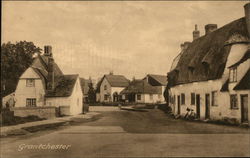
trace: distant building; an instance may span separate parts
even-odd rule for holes
[[[120,94],[122,95],[122,99],[126,101],[126,102],[145,103],[165,103],[164,95],[164,91],[167,84],[167,77],[162,75],[155,75],[149,74],[144,78],[140,80],[134,79],[134,80],[130,82],[129,86],[124,89]]]
[[[169,101],[174,113],[185,116],[187,108],[195,110],[194,111],[199,119],[229,119],[239,123],[249,122],[250,116],[250,102],[249,98],[250,92],[250,82],[249,78],[250,72],[250,62],[249,58],[250,48],[250,3],[245,5],[245,17],[236,20],[218,29],[216,24],[209,24],[205,26],[206,35],[199,37],[197,26],[193,34],[194,37],[192,43],[185,43],[181,45],[181,52],[174,60],[170,71],[168,74],[168,85]]]
[[[118,102],[120,97],[119,95],[122,90],[129,85],[129,80],[123,76],[121,75],[115,75],[111,73],[107,75],[104,75],[101,80],[97,83],[96,96],[97,102]]]
[[[44,55],[38,55],[34,60],[31,66],[20,76],[18,84],[15,93],[16,98],[16,102],[15,107],[35,107],[52,106],[59,107],[61,106],[68,107],[69,113],[71,115],[79,114],[83,111],[82,99],[83,97],[81,88],[80,83],[79,75],[76,74],[72,75],[64,75],[58,66],[54,61],[52,51],[52,46],[45,46]]]

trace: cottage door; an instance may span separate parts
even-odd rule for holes
[[[241,95],[241,114],[242,116],[241,117],[242,123],[247,122],[248,122],[248,95]]]
[[[196,96],[196,112],[197,118],[200,118],[200,96],[198,93]]]
[[[180,105],[180,96],[178,94],[177,107],[177,114],[181,115],[180,114],[181,112]]]
[[[206,93],[208,94],[205,94],[205,107],[206,105],[205,110],[205,119],[209,119],[210,117],[210,94]]]

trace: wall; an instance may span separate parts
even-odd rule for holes
[[[70,97],[71,97],[70,110],[70,114],[73,115],[81,114],[83,111],[83,99],[82,101],[83,96],[80,85],[80,81],[79,76],[76,81],[76,83],[73,89],[72,94]]]
[[[137,95],[136,96],[136,102],[139,103],[157,103],[161,102],[163,96],[162,95],[160,99],[158,96],[158,94],[151,94],[153,95],[153,99],[151,101],[150,97],[150,94],[141,94],[141,100],[138,100]]]
[[[62,106],[69,106],[70,108],[70,115],[74,115],[81,114],[83,110],[83,106],[82,99],[83,97],[80,85],[80,83],[79,76],[76,81],[76,83],[72,91],[72,92],[71,96],[67,97],[50,97],[46,98],[46,106],[53,106],[57,107]]]
[[[111,101],[113,101],[113,95],[116,91],[119,95],[120,93],[120,92],[126,87],[111,87]]]
[[[104,100],[104,95],[106,94],[110,94],[111,96],[111,86],[107,80],[108,79],[104,78],[100,86],[100,102],[110,102],[111,101],[111,97],[110,100]],[[107,87],[107,88],[105,91],[104,88],[105,84]]]
[[[59,112],[61,116],[67,115],[71,115],[70,110],[70,106],[60,106],[59,108]]]
[[[36,98],[37,104],[37,106],[43,106],[44,104],[44,96],[45,92],[43,82],[40,77],[32,68],[28,68],[23,74],[20,78],[15,92],[16,102],[15,107],[26,107],[26,98]],[[35,86],[33,87],[26,87],[26,80],[27,78],[31,79],[35,79]]]
[[[16,116],[25,117],[30,115],[34,115],[39,117],[40,118],[44,118],[48,119],[55,118],[56,116],[56,108],[54,107],[49,106],[45,107],[15,107],[10,109],[14,111],[14,115]]]

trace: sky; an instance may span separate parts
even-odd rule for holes
[[[196,23],[202,35],[204,35],[204,25],[212,23],[216,24],[220,27],[244,16],[244,5],[248,1],[151,1],[51,1],[2,1],[2,44],[9,41],[13,43],[24,40],[33,42],[37,46],[43,49],[44,45],[51,45],[55,61],[65,74],[78,74],[82,77],[87,78],[90,76],[95,79],[100,78],[111,71],[115,74],[125,76],[129,79],[134,78],[142,78],[147,74],[155,74],[166,75],[170,69],[172,61],[180,51],[180,44],[186,41],[192,41],[192,32]]]

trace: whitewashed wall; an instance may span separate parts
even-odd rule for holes
[[[19,79],[15,93],[16,101],[15,107],[25,107],[26,105],[26,98],[36,98],[37,104],[37,106],[44,106],[44,97],[45,91],[44,87],[43,82],[40,77],[32,68],[28,68],[22,75]],[[33,87],[26,87],[26,79],[35,79],[35,86]]]

